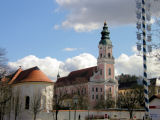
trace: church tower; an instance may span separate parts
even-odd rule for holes
[[[112,43],[109,36],[110,32],[108,31],[108,27],[105,21],[104,24],[103,29],[101,33],[102,37],[101,35],[101,40],[100,40],[98,48],[99,48],[99,54],[97,62],[97,66],[99,71],[100,71],[100,80],[104,81],[108,81],[110,80],[114,81],[114,58],[112,54]]]

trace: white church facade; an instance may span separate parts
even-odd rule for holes
[[[40,112],[49,112],[52,110],[52,106],[54,91],[54,85],[53,81],[48,78],[38,67],[33,67],[33,68],[22,70],[22,68],[20,68],[13,74],[8,82],[8,84],[10,84],[12,88],[12,93],[11,104],[10,115],[8,115],[10,118],[10,120],[16,120],[14,119],[21,120],[30,120],[34,118],[36,114],[37,117],[38,116]],[[38,113],[35,114],[35,111],[36,112]]]

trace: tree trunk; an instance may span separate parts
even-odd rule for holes
[[[15,120],[17,119],[17,115],[15,115]]]
[[[130,119],[134,118],[133,117],[133,111],[129,111],[130,115]]]
[[[36,120],[36,114],[34,114],[34,120]]]
[[[0,111],[0,120],[2,120],[1,114],[3,114],[1,112],[3,111]],[[0,110],[1,110],[1,109],[0,108]]]
[[[58,120],[58,110],[56,110],[56,120]]]

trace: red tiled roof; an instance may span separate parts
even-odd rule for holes
[[[64,77],[58,79],[55,85],[58,87],[63,86],[71,85],[76,84],[87,83],[88,82],[90,78],[97,69],[97,66],[93,67],[88,68],[75,71],[72,71],[68,76]]]
[[[14,72],[14,75],[9,82],[9,84],[13,84],[27,82],[51,82],[53,81],[49,79],[37,66],[26,70],[22,70],[20,67],[16,72],[15,74]]]

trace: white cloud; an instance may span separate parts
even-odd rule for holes
[[[97,60],[93,55],[86,53],[82,53],[84,54],[81,54],[72,58],[68,58],[65,62],[64,70],[65,68],[68,72],[69,71],[80,69],[89,67],[94,66],[96,66],[97,62]]]
[[[60,61],[54,58],[48,57],[43,58],[39,58],[33,55],[30,55],[18,60],[14,62],[9,62],[8,65],[11,68],[15,70],[18,69],[19,66],[22,66],[23,69],[27,69],[32,67],[37,66],[50,78],[53,80],[55,80],[58,72],[58,70],[61,76],[65,76],[71,71],[75,70],[89,67],[97,65],[96,64],[96,58],[90,54],[86,53],[84,53],[74,57],[73,58],[69,58],[65,61]]]
[[[30,56],[27,56],[21,59],[14,62],[10,62],[8,63],[9,67],[13,69],[17,69],[20,66],[22,66],[23,69],[27,69],[32,67],[37,66],[46,74],[51,78],[55,78],[58,72],[58,69],[61,64],[63,64],[63,62],[57,60],[57,59],[49,57],[41,58],[39,58],[33,55],[28,55]]]
[[[116,70],[116,74],[120,74],[122,73],[126,74],[139,75],[143,76],[143,60],[142,56],[139,56],[136,54],[129,56],[125,54],[122,54],[116,59],[115,64]],[[155,57],[147,57],[147,62],[148,76],[149,78],[154,77],[160,76],[160,71],[158,70],[160,66],[160,64],[157,63]]]
[[[65,48],[62,50],[70,52],[72,51],[76,51],[78,49],[76,48]]]
[[[92,55],[88,53],[84,53],[77,56],[70,58],[69,58],[64,61],[60,61],[54,58],[48,57],[43,58],[39,58],[33,55],[30,55],[23,58],[14,62],[10,62],[9,61],[8,66],[15,70],[20,66],[22,66],[23,69],[31,68],[32,67],[37,66],[49,77],[53,80],[57,80],[56,79],[57,74],[59,70],[59,72],[61,76],[65,76],[71,71],[85,68],[89,67],[96,66],[97,62],[97,58]],[[135,54],[129,56],[125,54],[121,54],[116,60],[115,58],[115,74],[117,75],[122,73],[126,74],[139,75],[143,76],[143,65],[142,56],[138,56]],[[153,77],[160,76],[160,72],[159,70],[160,64],[156,62],[155,58],[153,57],[147,59],[148,72],[148,76],[151,77]]]
[[[131,24],[135,22],[136,20],[136,15],[135,10],[136,12],[136,7],[135,0],[91,0],[93,1],[87,0],[56,0],[56,1],[59,6],[58,10],[65,10],[69,11],[67,15],[65,16],[67,16],[60,26],[63,27],[68,28],[72,28],[76,31],[81,32],[85,31],[89,31],[97,29],[101,26],[105,19],[108,23],[112,25],[122,25]],[[152,14],[153,13],[159,16],[160,10],[160,1],[159,1],[153,4]]]

